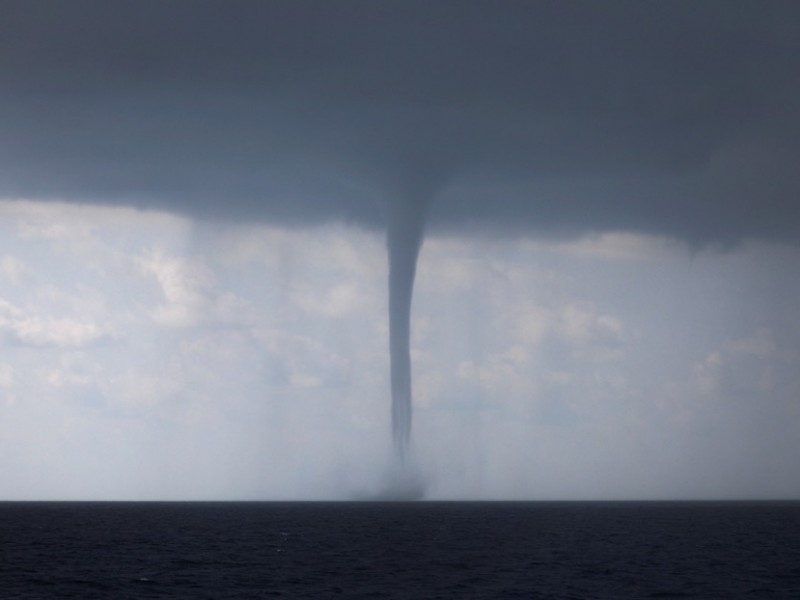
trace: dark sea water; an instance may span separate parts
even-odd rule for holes
[[[800,503],[469,503],[344,503],[0,503],[0,598],[381,598],[528,598],[535,599],[654,598],[800,598]]]

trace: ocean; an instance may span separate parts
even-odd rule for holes
[[[174,503],[0,502],[0,598],[138,599],[311,598],[429,599],[474,598],[576,599],[625,598],[800,598],[800,502],[377,502],[299,503],[266,502]]]

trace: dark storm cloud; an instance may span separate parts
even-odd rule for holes
[[[794,2],[535,2],[531,1],[341,2],[36,2],[0,2],[0,195],[130,203],[227,218],[273,218],[295,223],[346,218],[369,226],[383,223],[378,198],[438,197],[430,211],[431,227],[493,226],[553,232],[576,232],[592,229],[628,229],[673,234],[697,241],[759,237],[799,238],[800,146],[800,5]]]

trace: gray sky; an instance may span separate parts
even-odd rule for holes
[[[795,2],[424,2],[310,2],[293,0],[269,2],[54,2],[3,2],[0,117],[3,194],[101,201],[118,200],[228,218],[275,217],[302,222],[336,217],[372,225],[381,224],[375,196],[394,196],[421,185],[440,191],[434,222],[444,228],[470,219],[537,230],[633,228],[688,237],[696,241],[751,235],[797,237],[798,90],[800,9]]]
[[[411,326],[415,379],[415,445],[432,497],[796,497],[800,492],[800,321],[797,314],[800,87],[800,10],[796,2],[146,2],[0,2],[0,314],[1,474],[0,498],[350,497],[378,486],[389,439],[385,269],[382,233],[386,205],[420,193],[433,195]]]

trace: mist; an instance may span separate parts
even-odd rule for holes
[[[261,225],[214,227],[169,214],[119,208],[12,202],[1,203],[0,399],[3,496],[9,499],[316,499],[388,498],[465,499],[781,498],[796,497],[798,332],[796,325],[797,249],[790,245],[750,244],[737,250],[697,249],[665,238],[619,234],[587,237],[574,241],[427,235],[415,282],[410,348],[413,364],[413,433],[405,468],[396,469],[391,425],[387,266],[383,234],[340,225],[300,229]]]
[[[654,415],[614,404],[649,400],[672,418],[709,426],[707,456],[741,456],[733,440],[746,440],[753,457],[742,494],[758,490],[757,469],[782,460],[769,438],[781,422],[796,422],[789,406],[796,327],[786,307],[795,290],[776,283],[790,268],[800,234],[797,128],[800,123],[800,10],[795,2],[594,3],[449,1],[235,2],[73,2],[9,0],[0,27],[0,198],[11,219],[3,259],[3,345],[15,354],[0,370],[8,405],[41,392],[105,406],[167,347],[185,388],[149,371],[141,393],[186,448],[198,442],[191,427],[165,417],[195,394],[208,398],[198,428],[237,455],[285,466],[308,448],[347,448],[339,432],[322,435],[328,419],[366,419],[367,440],[353,436],[382,465],[333,467],[325,488],[354,469],[353,494],[371,494],[396,478],[433,496],[591,495],[583,483],[595,454],[606,458],[596,494],[645,495],[672,488],[642,483],[662,468],[677,483],[686,464],[680,451],[673,464],[657,450],[649,471],[629,457],[651,442],[615,441],[614,407],[633,416],[632,432],[647,431]],[[222,407],[230,397],[250,398],[266,379],[265,411],[251,415],[256,423],[282,418],[295,439],[275,432],[275,446],[236,442]],[[358,273],[383,291],[339,271],[356,250],[331,231],[383,258]],[[203,382],[216,344],[236,392]],[[244,262],[222,263],[198,250],[205,242],[229,239]],[[306,465],[292,484],[267,494],[305,495],[323,475]],[[367,339],[379,339],[385,369],[350,361]],[[726,380],[745,355],[758,364],[755,389]],[[131,422],[147,423],[133,447],[165,447],[150,418],[136,409]],[[738,477],[721,475],[718,488],[675,483],[682,494],[732,494]],[[680,303],[684,312],[644,313],[660,299],[637,285],[644,282]],[[137,348],[129,373],[98,358],[102,345],[124,364],[122,347]],[[90,272],[63,263],[56,273],[41,258],[64,255],[95,265]],[[664,347],[687,356],[680,368],[667,350],[641,365],[632,353],[656,348]],[[341,401],[337,385],[370,378],[357,400]],[[774,408],[750,429],[743,407],[761,401]],[[636,364],[658,387],[626,371],[600,368],[605,360]],[[221,489],[190,468],[183,491]],[[792,488],[785,465],[764,487],[779,495]],[[725,321],[708,309],[706,296],[737,306]],[[558,267],[594,282],[593,289],[569,288]],[[544,430],[547,423],[582,431],[588,444]],[[714,264],[705,275],[720,286],[706,289],[696,278],[700,256]],[[451,455],[433,441],[470,429]],[[675,399],[715,396],[708,414]],[[693,321],[690,350],[669,335]],[[703,427],[676,436],[700,452]],[[668,290],[650,275],[664,268],[677,283]],[[365,408],[366,396],[381,403],[381,426]],[[452,288],[437,311],[436,276]],[[533,455],[544,480],[521,475]],[[344,252],[322,258],[315,237]],[[250,258],[267,270],[238,278]],[[181,248],[155,232],[180,232]],[[775,297],[757,292],[763,272]],[[48,382],[49,391],[24,384],[28,377]],[[88,446],[70,460],[90,465]],[[68,271],[85,283],[79,290],[63,278]],[[582,403],[591,397],[611,421]],[[443,247],[463,260],[428,254]],[[410,465],[408,473],[395,477],[395,463]],[[18,425],[35,414],[18,408]],[[473,414],[468,423],[442,414]],[[83,238],[62,231],[70,221]],[[726,409],[724,394],[743,404]],[[724,434],[715,428],[735,414]],[[704,468],[722,473],[711,458]],[[108,290],[93,278],[103,272]],[[118,230],[121,247],[107,237]],[[259,293],[269,312],[256,308]],[[370,311],[380,299],[381,317]]]

